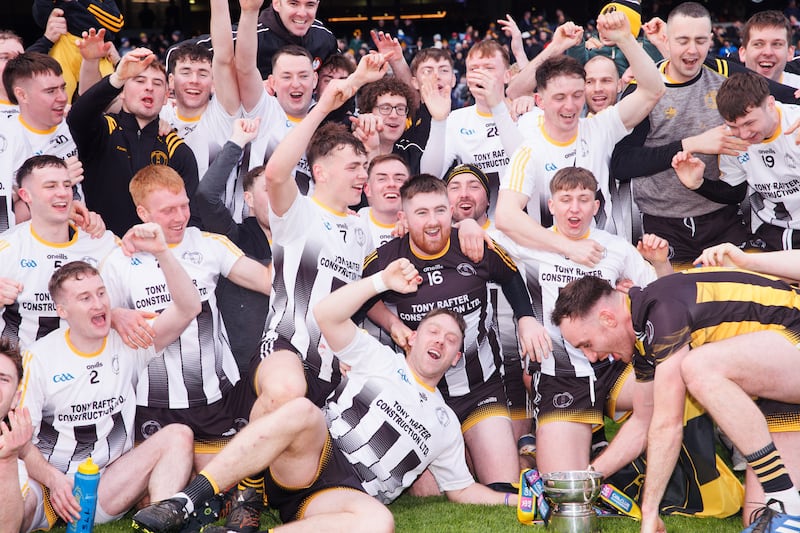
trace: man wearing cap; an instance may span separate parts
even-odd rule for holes
[[[370,317],[392,335],[401,347],[405,347],[407,338],[428,310],[439,307],[452,309],[462,314],[467,322],[463,359],[447,372],[438,386],[448,404],[457,414],[477,477],[484,484],[516,482],[519,476],[519,466],[503,384],[495,363],[500,357],[494,310],[487,284],[490,280],[500,284],[519,322],[519,339],[525,353],[543,352],[549,349],[549,339],[540,324],[535,320],[523,279],[513,262],[499,245],[484,251],[484,259],[476,263],[467,258],[458,242],[458,229],[451,229],[453,209],[450,205],[445,184],[435,176],[421,175],[413,178],[400,189],[403,209],[401,215],[409,230],[407,235],[383,245],[365,259],[364,276],[380,271],[394,259],[405,256],[417,269],[424,280],[413,294],[384,293],[378,303],[370,311]]]
[[[502,364],[500,370],[504,386],[515,439],[518,440],[531,431],[531,412],[528,395],[525,386],[513,310],[509,302],[505,297],[499,284],[491,283],[489,289],[491,302],[496,302],[495,313],[502,355]],[[444,179],[451,208],[453,209],[453,221],[459,223],[465,220],[473,220],[493,239],[514,256],[516,245],[502,233],[497,230],[488,216],[491,197],[489,180],[485,173],[474,164],[461,164],[450,170]],[[524,269],[520,268],[521,275],[525,277]]]

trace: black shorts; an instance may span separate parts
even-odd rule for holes
[[[794,249],[800,249],[800,230],[796,230],[780,227],[765,223],[762,223],[755,232],[755,238],[763,243],[763,249],[766,251],[776,251]]]
[[[692,267],[691,263],[700,255],[705,248],[722,243],[729,242],[741,247],[745,246],[748,240],[748,231],[738,206],[731,205],[701,216],[681,218],[669,218],[643,214],[643,232],[654,234],[667,240],[669,244],[669,257],[676,271]]]
[[[293,344],[283,337],[278,337],[272,344],[272,351],[266,354],[260,353],[256,353],[251,360],[249,368],[249,374],[253,378],[250,380],[252,392],[257,396],[261,394],[257,389],[257,372],[261,361],[269,357],[269,353],[281,350],[285,350],[295,353],[302,361],[304,370],[307,388],[305,397],[320,408],[324,406],[327,400],[341,381],[341,375],[338,366],[338,359],[334,359],[334,369],[331,381],[327,381],[320,378],[318,370],[310,368],[298,349]]]
[[[256,399],[247,376],[243,375],[236,385],[219,400],[209,405],[178,409],[137,406],[135,420],[135,442],[141,442],[160,429],[171,423],[180,423],[189,426],[194,433],[195,453],[217,453],[248,423],[251,409]]]
[[[280,518],[284,523],[302,519],[309,503],[319,492],[335,489],[353,490],[361,492],[365,492],[357,476],[353,467],[338,448],[334,445],[329,434],[320,459],[317,475],[312,483],[306,487],[286,487],[273,478],[269,469],[266,470],[264,478],[265,492],[269,506],[279,511]]]
[[[465,395],[455,397],[443,395],[447,405],[453,409],[461,424],[462,433],[467,431],[476,424],[485,419],[493,417],[501,417],[510,418],[504,386],[498,370],[494,372],[487,380]]]
[[[561,421],[602,425],[604,421],[604,414],[612,418],[616,418],[616,400],[625,381],[632,373],[632,365],[617,361],[609,365],[595,370],[596,378],[593,384],[590,377],[558,376],[545,375],[540,372],[534,376],[533,387],[535,391],[537,424],[542,425],[550,422]]]
[[[795,404],[791,404],[765,399],[757,399],[756,404],[764,415],[770,432],[789,432],[800,431],[800,405]]]

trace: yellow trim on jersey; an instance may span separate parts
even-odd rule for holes
[[[20,123],[28,130],[34,133],[42,135],[46,134],[50,134],[56,131],[58,124],[48,129],[44,130],[37,129],[30,125],[26,123],[26,122],[23,118],[21,113],[17,115]]]
[[[168,152],[169,157],[172,158],[176,150],[180,145],[184,143],[183,139],[174,132],[170,132],[165,138],[165,142],[167,146]]]
[[[430,386],[422,381],[420,379],[414,372],[411,368],[411,372],[416,382],[424,388],[430,392],[435,392],[435,387]]]
[[[109,135],[112,134],[115,129],[117,129],[117,124],[116,120],[112,117],[108,115],[104,115],[105,120],[106,119],[108,127],[109,133]]]
[[[477,105],[475,108],[475,110],[477,115],[484,118],[490,118],[493,116],[491,112],[487,113],[482,112],[477,109]]]
[[[575,142],[578,136],[578,131],[576,130],[575,134],[572,138],[567,141],[558,141],[552,138],[547,132],[544,126],[544,123],[542,122],[539,127],[543,136],[546,141],[554,145],[561,147],[569,146]]]
[[[372,262],[377,259],[378,255],[377,249],[371,252],[365,257],[363,265],[363,269],[367,269],[365,268]]]
[[[224,235],[219,234],[210,232],[201,232],[202,236],[216,241],[222,244],[231,251],[231,252],[240,257],[244,255],[244,252],[227,237]]]
[[[23,372],[23,378],[19,385],[19,389],[21,393],[19,403],[19,407],[24,407],[24,402],[28,388],[28,386],[30,375],[29,366],[31,362],[33,357],[33,353],[27,350],[23,350],[22,354]]]
[[[202,117],[202,113],[199,115],[195,117],[183,117],[176,109],[176,116],[180,121],[185,122],[199,122]]]
[[[108,338],[104,337],[101,347],[96,351],[91,353],[87,353],[80,350],[73,344],[70,338],[70,333],[71,329],[69,327],[65,333],[65,340],[67,345],[70,349],[74,353],[79,356],[85,358],[91,358],[95,357],[100,354],[105,350],[107,343]]]
[[[495,247],[494,251],[507,266],[513,271],[517,271],[517,267],[514,261],[510,256],[506,250],[500,245],[493,241]]]
[[[90,4],[87,9],[97,20],[99,23],[107,29],[116,33],[120,31],[124,24],[124,18],[122,14],[115,16],[96,5]]]
[[[581,240],[588,239],[590,235],[592,229],[588,229],[586,233],[577,239],[577,240]],[[554,225],[551,229],[556,233],[560,233],[558,227]]]
[[[14,104],[9,100],[0,99],[0,105],[4,105],[13,106],[17,104]]]
[[[0,240],[0,252],[10,247],[11,246],[9,242],[6,240]]]
[[[794,344],[800,343],[800,338],[797,334],[787,330],[785,326],[781,324],[766,324],[756,321],[735,321],[733,322],[722,322],[714,326],[698,329],[691,334],[690,341],[692,347],[697,347],[709,342],[727,339],[735,336],[762,331],[773,331],[780,334]]]
[[[372,208],[370,208],[369,213],[369,218],[372,223],[381,228],[387,229],[394,228],[395,224],[384,224],[380,222],[374,217]]]
[[[782,131],[782,114],[781,109],[776,107],[776,110],[778,114],[777,126],[775,132],[768,138],[763,140],[761,144],[766,144],[775,141],[781,135]]]
[[[679,84],[682,83],[676,80],[675,80],[668,75],[667,71],[667,67],[669,63],[669,60],[666,60],[662,65],[660,69],[660,70],[664,77],[666,82],[672,84]]]
[[[431,260],[438,259],[442,257],[449,251],[450,245],[450,238],[448,238],[447,242],[444,248],[439,252],[430,256],[422,254],[419,254],[414,251],[413,247],[409,246],[411,251],[417,258],[424,260]]]
[[[781,306],[791,308],[795,307],[800,301],[796,292],[769,287],[736,282],[696,282],[696,303],[719,302],[739,302],[754,303],[772,306]]]
[[[303,117],[295,117],[287,114],[287,119],[291,122],[295,124],[296,124],[300,123],[303,119]]]
[[[347,213],[339,211],[325,205],[318,200],[316,196],[312,196],[311,200],[323,209],[339,217],[346,217]]]
[[[480,227],[484,230],[488,230],[489,229],[491,225],[491,221],[487,218],[486,222]]]
[[[55,243],[47,241],[39,236],[35,231],[31,223],[30,228],[31,235],[39,242],[47,246],[57,248],[64,248],[68,247],[72,245],[77,241],[79,232],[77,228],[73,225],[69,223],[69,227],[73,229],[73,234],[72,238],[68,241],[64,243]]]
[[[512,165],[510,173],[509,189],[516,192],[522,193],[522,185],[525,176],[524,172],[532,156],[532,147],[522,146],[512,160]]]

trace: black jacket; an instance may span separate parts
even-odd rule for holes
[[[104,110],[122,90],[112,87],[107,76],[92,87],[74,103],[67,119],[84,171],[84,180],[82,184],[88,207],[102,216],[108,228],[118,236],[122,236],[131,227],[140,222],[128,190],[129,182],[138,170],[150,164],[166,164],[176,170],[183,178],[189,198],[193,197],[198,185],[198,172],[194,154],[179,136],[173,132],[164,137],[158,135],[158,118],[140,129],[136,117],[124,111],[117,114],[105,114]]]

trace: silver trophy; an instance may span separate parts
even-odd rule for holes
[[[599,472],[589,471],[561,471],[542,475],[545,493],[554,505],[553,513],[550,518],[549,529],[558,533],[594,533],[600,531],[596,514],[593,508],[593,504],[600,492],[602,481],[602,476]]]

